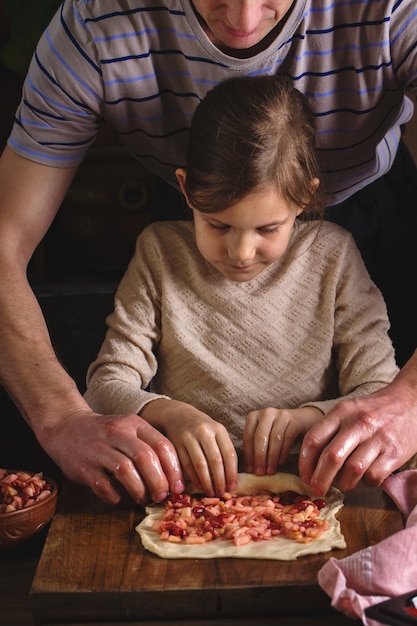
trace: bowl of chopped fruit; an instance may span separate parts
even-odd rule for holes
[[[56,509],[58,489],[56,483],[52,480],[43,476],[42,472],[35,472],[19,470],[0,469],[0,550],[14,546],[28,539],[41,530],[51,521]]]

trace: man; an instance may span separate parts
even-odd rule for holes
[[[168,490],[182,491],[183,483],[176,452],[166,438],[134,415],[104,416],[93,413],[56,360],[40,309],[26,279],[26,265],[53,220],[74,175],[102,120],[110,122],[136,158],[159,176],[175,186],[175,168],[184,166],[188,129],[194,109],[209,88],[230,75],[283,72],[291,76],[296,87],[306,95],[315,113],[323,178],[329,190],[329,216],[352,230],[370,271],[387,300],[398,358],[404,368],[389,387],[372,395],[340,403],[305,438],[300,455],[300,473],[317,494],[324,494],[337,474],[341,489],[352,489],[362,476],[374,486],[417,453],[417,354],[412,356],[417,340],[412,313],[412,281],[408,278],[415,265],[416,173],[400,142],[401,128],[411,118],[413,107],[403,91],[417,92],[417,72],[414,0],[362,0],[353,9],[345,3],[330,6],[323,0],[175,0],[156,4],[131,0],[66,0],[41,40],[31,66],[12,134],[0,164],[0,252],[1,288],[0,371],[3,384],[34,431],[40,444],[71,479],[85,483],[107,502],[117,502],[119,481],[137,502],[163,499]]]

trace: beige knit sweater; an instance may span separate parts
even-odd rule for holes
[[[296,222],[288,249],[284,256],[252,280],[241,283],[228,280],[202,258],[196,246],[192,222],[162,222],[151,225],[139,236],[135,254],[116,294],[114,311],[107,319],[109,329],[98,357],[88,369],[86,399],[94,410],[106,414],[139,413],[145,404],[161,395],[190,403],[225,425],[236,448],[240,450],[245,419],[248,411],[269,407],[295,407],[305,404],[317,406],[325,413],[341,396],[367,394],[389,383],[398,371],[391,342],[387,334],[389,326],[385,305],[381,295],[370,279],[350,234],[332,223]]]

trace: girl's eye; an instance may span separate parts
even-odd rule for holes
[[[275,227],[259,228],[258,230],[263,233],[270,234],[278,232],[279,228],[279,226],[273,226]]]
[[[279,225],[274,225],[276,226],[270,226],[260,227],[256,229],[259,233],[268,234],[272,234],[278,232],[280,227]],[[216,223],[214,223],[207,221],[209,228],[216,230],[225,231],[229,230],[230,226],[226,224]]]
[[[209,227],[216,230],[226,230],[230,227],[229,226],[220,224],[216,224],[208,222]]]

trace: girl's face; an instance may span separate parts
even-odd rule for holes
[[[302,210],[288,202],[275,187],[269,187],[262,191],[251,194],[227,209],[217,213],[203,213],[193,208],[196,241],[199,251],[205,259],[228,279],[238,282],[245,282],[254,278],[283,255],[287,248],[295,220]]]

